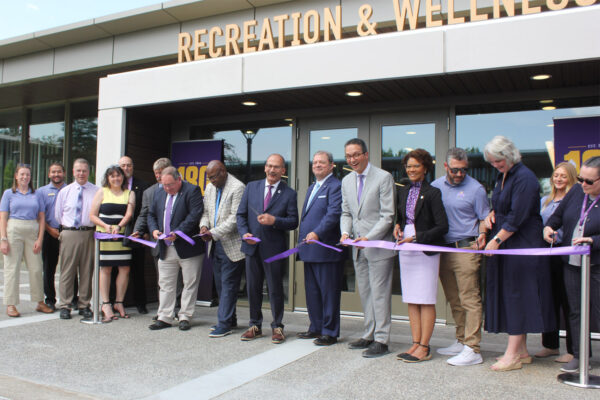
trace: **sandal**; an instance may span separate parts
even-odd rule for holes
[[[109,323],[119,318],[112,314],[112,307],[108,307],[111,311],[111,315],[110,315],[105,312],[104,311],[104,306],[107,305],[111,305],[111,303],[109,302],[104,302],[102,303],[101,312],[103,319],[100,321],[104,323]]]
[[[406,356],[411,356],[411,354],[407,352],[403,352],[405,353],[400,353],[395,357],[399,360],[403,360]],[[415,341],[413,341],[412,344],[415,344],[420,345],[420,343]]]
[[[403,358],[402,361],[409,363],[414,363],[426,361],[431,360],[432,356],[429,345],[424,345],[419,343],[419,346],[423,347],[427,349],[427,351],[426,355],[422,358],[418,358],[412,355]]]
[[[129,314],[126,313],[123,305],[123,301],[115,301],[114,304],[113,308],[115,312],[118,312],[121,318],[128,319],[130,318]],[[117,308],[116,305],[120,303],[122,311]]]
[[[491,367],[492,370],[498,372],[503,372],[520,369],[522,368],[522,363],[520,357],[518,357],[511,362],[506,363],[500,360],[493,364]]]

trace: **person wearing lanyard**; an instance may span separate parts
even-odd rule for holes
[[[0,250],[4,256],[4,303],[7,307],[7,315],[12,318],[21,316],[16,307],[19,303],[19,272],[21,263],[24,257],[29,273],[29,280],[31,301],[37,303],[36,312],[51,313],[55,310],[48,307],[43,301],[42,266],[41,253],[45,222],[44,205],[40,198],[36,195],[31,183],[31,168],[26,165],[19,165],[16,170],[12,187],[4,192],[0,204]]]
[[[554,235],[558,229],[562,227],[563,233],[562,245],[587,245],[591,246],[590,261],[590,321],[600,321],[600,166],[600,156],[595,156],[586,160],[581,167],[580,174],[577,178],[581,184],[575,186],[568,192],[555,212],[548,220],[544,229],[544,240],[550,243],[556,240]],[[564,266],[563,273],[569,308],[569,322],[572,335],[573,358],[560,369],[565,372],[577,372],[579,367],[580,324],[581,302],[581,255],[563,256]]]

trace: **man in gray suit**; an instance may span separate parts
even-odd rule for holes
[[[360,139],[351,139],[345,145],[345,154],[347,162],[354,171],[342,179],[342,203],[341,226],[342,235],[340,242],[352,237],[354,241],[379,240],[393,241],[393,228],[395,205],[395,187],[391,174],[370,164],[366,143]],[[349,343],[350,349],[365,349],[362,354],[366,358],[378,357],[389,353],[388,347],[391,325],[391,298],[393,262],[394,252],[388,250],[372,248],[358,248],[353,246],[353,258],[358,288],[364,312],[364,333],[360,339]]]

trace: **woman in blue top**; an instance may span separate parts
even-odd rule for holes
[[[16,307],[19,303],[19,271],[21,263],[24,257],[29,273],[30,294],[32,302],[37,302],[36,311],[46,313],[54,312],[43,301],[42,266],[41,250],[45,226],[44,205],[41,199],[35,195],[31,182],[31,171],[29,166],[19,165],[15,173],[12,188],[5,191],[0,202],[0,250],[4,256],[4,302],[7,306],[7,315],[12,318],[21,316]]]
[[[561,308],[566,322],[566,341],[567,353],[557,358],[555,362],[565,363],[570,361],[573,357],[572,342],[570,328],[568,321],[569,311],[566,291],[563,279],[563,262],[561,256],[553,256],[549,258],[551,270],[551,278],[552,290],[554,297],[554,310],[557,323],[556,330],[542,333],[542,341],[543,349],[534,355],[541,358],[559,354],[559,337],[558,324]],[[552,214],[553,214],[567,193],[576,182],[577,172],[575,168],[571,163],[563,162],[556,166],[550,179],[551,191],[549,195],[543,197],[541,201],[541,209],[540,214],[545,225]],[[562,230],[558,230],[556,241],[557,244],[562,241]]]
[[[552,298],[549,263],[547,258],[543,257],[510,255],[494,255],[488,260],[486,275],[486,295],[485,328],[488,332],[500,333],[504,332],[509,334],[507,347],[504,354],[491,368],[495,371],[507,371],[522,368],[522,364],[531,362],[526,345],[526,334],[546,332],[555,330],[555,318],[552,309]],[[499,172],[492,196],[492,210],[485,220],[486,227],[493,231],[485,250],[533,248],[543,247],[544,243],[540,234],[543,226],[539,210],[540,201],[538,180],[531,170],[521,163],[521,154],[512,141],[502,136],[496,136],[484,147],[484,156]]]

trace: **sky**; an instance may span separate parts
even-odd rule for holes
[[[0,0],[0,40],[22,35],[77,22],[150,5],[161,3],[161,0]]]

